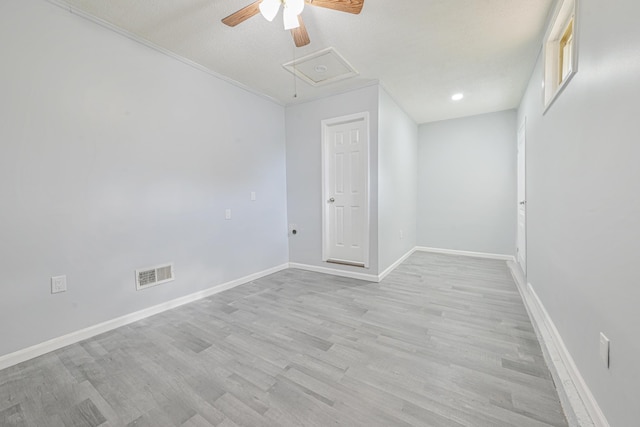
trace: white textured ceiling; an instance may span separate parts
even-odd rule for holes
[[[417,123],[427,122],[509,109],[517,106],[534,65],[545,20],[554,0],[366,0],[361,14],[356,15],[310,6],[305,7],[303,15],[311,40],[310,46],[295,48],[289,32],[283,29],[280,15],[272,23],[258,15],[233,28],[220,23],[222,18],[253,2],[246,0],[53,0],[107,22],[280,102],[285,105],[306,101],[378,81]],[[283,68],[282,64],[328,47],[334,47],[360,73],[357,77],[321,87],[313,87],[298,79],[295,99],[293,75]],[[451,102],[451,94],[462,91],[466,95],[462,102]]]

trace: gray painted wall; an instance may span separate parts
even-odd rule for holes
[[[517,150],[516,111],[506,111],[424,124],[419,126],[418,163],[418,246],[478,252],[513,255],[515,251],[516,205],[516,156]]]
[[[0,1],[0,94],[0,194],[2,198],[0,213],[0,290],[0,356],[64,334],[287,262],[285,148],[284,108],[278,106],[43,1]],[[174,261],[176,281],[139,292],[135,290],[134,269]],[[50,295],[50,276],[67,274],[68,293]],[[224,221],[224,208],[232,208],[233,220]],[[250,191],[257,191],[257,201],[250,202]]]
[[[378,274],[378,232],[377,228],[378,208],[377,172],[378,158],[377,154],[378,140],[378,85],[373,85],[361,89],[297,105],[286,107],[287,187],[288,221],[297,225],[298,234],[289,238],[289,257],[291,262],[315,266],[346,270],[369,274]],[[370,236],[371,251],[370,256],[370,268],[366,269],[322,263],[322,171],[321,148],[321,120],[368,111],[370,113],[370,159],[371,163],[370,180],[371,227]]]
[[[637,124],[640,113],[640,32],[638,28],[640,5],[636,0],[620,0],[615,2],[582,1],[579,5],[579,70],[566,89],[543,116],[541,99],[542,63],[538,62],[519,110],[518,122],[527,121],[528,279],[548,311],[587,384],[613,427],[637,425],[640,418],[638,399],[640,344],[640,291],[637,268],[640,251],[640,147],[637,134]],[[608,371],[598,357],[598,338],[601,330],[611,341],[611,367]]]
[[[378,179],[379,220],[378,225],[379,247],[379,264],[381,273],[416,246],[417,186],[417,151],[418,129],[416,124],[380,86],[379,101],[379,119],[378,142],[379,146]]]

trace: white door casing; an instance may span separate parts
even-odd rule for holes
[[[517,143],[517,232],[517,250],[516,257],[526,277],[527,268],[526,247],[526,156],[526,117],[523,123],[518,130]]]
[[[323,261],[365,267],[369,267],[369,114],[366,112],[322,121],[322,145],[323,201]]]

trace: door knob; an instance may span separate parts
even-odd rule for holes
[[[335,202],[335,198],[333,197],[332,197],[327,201],[331,203]]]

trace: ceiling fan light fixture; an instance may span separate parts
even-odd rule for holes
[[[264,18],[269,21],[273,21],[279,10],[281,2],[281,0],[264,0],[259,4],[259,9]]]
[[[230,27],[234,27],[244,22],[250,18],[258,14],[262,14],[265,19],[270,22],[278,15],[281,4],[283,7],[283,22],[285,30],[290,30],[296,47],[306,46],[310,44],[310,38],[301,15],[305,7],[305,3],[315,6],[355,14],[359,14],[363,6],[364,0],[254,0],[252,3],[242,8],[222,19],[222,23]]]
[[[293,12],[288,8],[285,8],[283,12],[284,29],[289,30],[297,28],[300,26],[298,18],[298,15]]]
[[[286,11],[286,9],[288,9],[297,16],[298,15],[302,13],[304,8],[305,3],[304,0],[285,0],[283,3]]]

